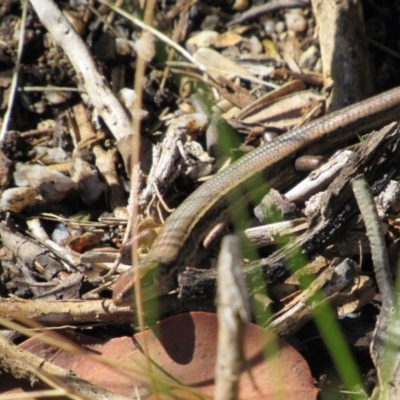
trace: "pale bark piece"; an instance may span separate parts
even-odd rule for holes
[[[317,277],[308,288],[303,291],[281,310],[273,315],[271,319],[267,324],[268,328],[272,329],[281,335],[289,335],[298,331],[304,324],[312,319],[312,310],[317,308],[320,302],[313,300],[318,290],[322,295],[324,299],[328,299],[342,290],[347,286],[353,283],[357,275],[358,265],[350,259],[346,259],[335,267],[334,263],[330,266]]]
[[[333,81],[332,91],[328,103],[327,111],[333,111],[366,98],[373,93],[373,84],[374,80],[368,53],[368,42],[366,38],[365,29],[360,0],[331,1],[321,0],[312,0],[313,11],[317,21],[321,52],[325,85],[329,85]]]
[[[139,200],[139,206],[147,205],[150,200],[156,193],[156,189],[162,192],[178,177],[181,172],[189,173],[190,167],[196,163],[188,155],[189,152],[186,146],[190,141],[190,137],[197,137],[199,133],[205,130],[208,121],[205,115],[198,113],[193,113],[173,119],[163,137],[162,144],[157,146],[154,152],[153,161],[153,165],[149,173],[146,186],[140,195]],[[206,160],[210,163],[213,159]],[[197,161],[201,164],[201,159]]]
[[[238,237],[234,235],[228,235],[223,238],[217,266],[218,280],[217,302],[218,332],[217,351],[215,373],[216,388],[215,389],[215,398],[221,400],[234,400],[238,399],[239,386],[239,378],[244,359],[243,350],[244,343],[243,339],[245,326],[251,319],[251,308],[247,289],[242,271],[241,265],[242,255],[240,249],[240,242]]]
[[[32,319],[46,326],[55,326],[88,324],[95,323],[112,324],[127,323],[132,321],[132,312],[129,307],[116,307],[111,300],[77,300],[73,301],[61,300],[54,301],[28,300],[20,299],[15,297],[11,299],[3,299],[0,303],[0,315],[9,320],[17,320],[21,318]]]
[[[343,150],[338,156],[334,157],[315,171],[311,172],[308,177],[303,180],[298,184],[285,193],[285,197],[290,201],[298,203],[303,202],[315,194],[326,188],[340,172],[347,162],[351,154],[351,150]]]
[[[0,149],[0,188],[3,189],[7,187],[8,187],[10,180],[10,168],[12,165],[11,161],[10,161],[4,153]]]
[[[308,227],[308,223],[305,218],[299,218],[291,221],[285,221],[259,226],[253,227],[245,230],[244,233],[245,235],[250,241],[258,246],[267,246],[271,245],[276,244],[275,236],[293,235],[305,231]]]
[[[33,240],[24,236],[2,223],[0,226],[0,236],[2,241],[2,245],[7,248],[13,253],[14,257],[17,257],[28,265],[33,265],[36,261],[40,264],[55,263],[61,267],[60,263],[50,256],[48,250],[38,244]]]

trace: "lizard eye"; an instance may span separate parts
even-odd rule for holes
[[[133,298],[134,298],[132,290],[126,290],[128,291],[118,292],[114,291],[112,300],[114,304],[118,307],[131,306],[133,302]]]

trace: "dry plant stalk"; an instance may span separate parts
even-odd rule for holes
[[[231,400],[238,398],[240,374],[244,358],[243,355],[243,338],[245,326],[251,317],[250,306],[244,277],[242,271],[241,262],[242,258],[240,248],[240,243],[238,237],[230,235],[223,238],[217,266],[218,276],[217,302],[218,308],[218,344],[216,368],[216,381],[215,398],[219,400]]]
[[[397,399],[399,394],[400,354],[398,350],[398,340],[400,327],[399,316],[400,307],[399,302],[399,295],[395,291],[394,283],[390,272],[390,268],[386,245],[380,222],[371,190],[363,174],[360,174],[352,180],[353,191],[365,223],[366,229],[370,244],[373,263],[376,279],[382,300],[382,307],[376,325],[371,344],[371,355],[377,370],[378,379],[378,383],[371,397],[373,399]]]

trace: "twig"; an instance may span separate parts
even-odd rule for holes
[[[240,245],[238,237],[231,235],[223,238],[217,267],[218,279],[218,291],[217,295],[218,309],[218,346],[216,368],[216,380],[215,399],[222,400],[238,399],[240,373],[243,361],[243,339],[245,324],[250,321],[251,316],[250,305],[244,277],[242,271]]]
[[[116,139],[120,140],[132,133],[132,125],[127,114],[118,100],[112,92],[105,80],[104,76],[99,73],[97,66],[92,57],[86,45],[56,5],[52,0],[30,0],[42,23],[52,35],[58,44],[64,51],[73,66],[82,85],[88,94],[92,103],[109,128]]]
[[[174,42],[179,42],[179,40],[183,26],[184,23],[188,12],[191,5],[192,4],[190,0],[185,0],[185,2],[183,10],[181,11],[179,20],[177,25],[174,31],[173,36],[172,38]],[[170,68],[167,64],[163,72],[163,76],[162,80],[160,84],[160,89],[164,88],[168,75]],[[175,50],[172,48],[169,52],[167,59],[167,62],[172,61],[175,54]]]
[[[0,134],[0,144],[5,140],[5,136],[10,118],[11,118],[11,114],[15,97],[17,90],[18,79],[18,75],[20,67],[23,48],[24,43],[25,25],[27,13],[28,5],[28,0],[21,1],[23,5],[21,20],[19,40],[17,52],[17,56],[10,89],[10,95],[8,101],[7,109],[4,118]]]
[[[296,0],[292,1],[288,0],[289,1],[273,2],[275,3],[268,2],[268,3],[253,7],[247,11],[243,13],[239,18],[234,19],[226,25],[229,26],[236,24],[242,23],[247,20],[255,18],[261,15],[287,8],[306,7],[310,5],[310,2],[306,0]]]
[[[140,113],[142,105],[143,91],[143,79],[147,62],[140,54],[138,54],[134,80],[134,88],[136,95],[136,99],[133,106],[133,127],[131,141],[132,167],[132,173],[135,173],[135,166],[140,162],[140,140],[141,124]],[[135,296],[137,315],[140,331],[142,332],[146,329],[145,318],[145,314],[143,304],[143,295],[144,291],[141,286],[141,281],[139,278],[139,272],[136,267],[134,274],[136,274],[135,285]],[[156,400],[160,399],[155,378],[152,372],[154,368],[151,362],[147,339],[143,335],[143,348],[146,360],[146,368],[150,375],[150,379],[151,385],[154,390],[154,396]],[[155,0],[150,0],[145,3],[144,18],[144,23],[147,27],[152,22],[155,4]],[[138,218],[138,203],[132,202],[131,207],[132,214],[131,237],[135,237],[137,233],[137,226],[136,222]],[[138,257],[138,241],[132,241],[132,265],[137,266],[139,262]],[[152,46],[150,35],[143,31],[142,39],[147,41],[148,45]],[[131,193],[137,200],[139,193],[134,189],[139,190],[138,185],[134,185]],[[119,12],[120,8],[113,11]]]

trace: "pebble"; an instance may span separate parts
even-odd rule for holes
[[[319,55],[319,51],[315,45],[312,45],[306,49],[301,55],[299,60],[299,64],[301,68],[309,69],[310,70],[314,69],[316,63],[317,63]]]
[[[296,33],[300,33],[304,32],[307,28],[308,25],[306,19],[300,14],[292,12],[289,12],[285,14],[285,19],[286,25],[288,30],[294,31]]]
[[[0,209],[5,212],[7,211],[11,211],[19,213],[26,207],[35,205],[36,201],[36,192],[34,189],[27,187],[19,187],[15,188],[6,189],[2,194],[0,200]]]
[[[285,23],[282,21],[277,21],[275,25],[275,29],[278,34],[284,32],[285,28]]]
[[[256,54],[261,54],[263,50],[263,48],[262,44],[259,40],[255,35],[252,35],[249,41],[251,49],[251,54],[255,55]]]
[[[132,53],[134,43],[133,41],[129,41],[125,38],[116,38],[115,41],[115,47],[117,54],[123,55],[124,56]]]
[[[236,0],[233,5],[233,9],[234,9],[241,12],[245,10],[249,7],[249,1],[247,0]]]
[[[265,22],[264,20],[264,30],[266,33],[266,34],[271,36],[275,31],[276,28],[275,23],[273,20],[269,19],[268,18]]]

